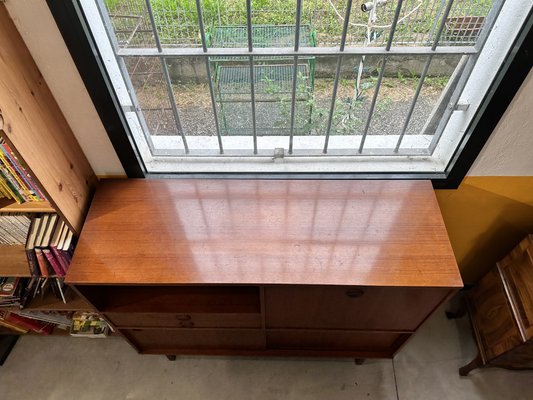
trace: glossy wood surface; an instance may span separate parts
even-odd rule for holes
[[[462,283],[431,184],[427,181],[363,181],[189,180],[111,180],[100,183],[79,241],[67,279],[68,283],[87,284],[293,284],[462,287]]]

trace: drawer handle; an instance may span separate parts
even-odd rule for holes
[[[177,318],[180,321],[187,321],[191,320],[191,316],[189,315],[177,315],[176,319]]]
[[[194,327],[194,323],[191,321],[181,321],[180,323],[180,327],[183,328],[190,328]]]
[[[349,289],[346,291],[346,295],[351,298],[358,298],[364,295],[364,291],[362,289],[352,288],[353,289]]]

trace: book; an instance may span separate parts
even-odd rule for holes
[[[62,329],[69,329],[72,323],[72,312],[64,311],[43,311],[23,310],[14,312],[17,314],[25,317],[56,325],[58,327]]]
[[[40,217],[34,217],[31,223],[25,247],[26,254],[31,276],[39,276],[39,267],[34,250],[37,234],[40,229],[42,218]]]
[[[3,316],[2,320],[12,325],[17,326],[23,329],[30,330],[34,332],[46,335],[50,334],[53,329],[53,325],[40,321],[21,316],[9,311]]]
[[[31,193],[33,198],[37,201],[46,201],[46,198],[35,182],[31,176],[20,162],[12,150],[7,143],[3,142],[1,146],[6,158],[16,171],[17,175],[23,180],[24,184],[29,192]]]
[[[82,337],[88,337],[95,338],[106,337],[109,331],[109,327],[107,323],[99,315],[95,313],[85,312],[75,312],[72,318],[72,322],[70,334],[71,336]]]

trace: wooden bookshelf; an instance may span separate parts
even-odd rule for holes
[[[24,245],[0,245],[0,276],[7,277],[30,277],[30,273],[28,263],[26,256]]]
[[[27,202],[20,204],[10,199],[2,198],[0,201],[0,213],[52,213],[56,210],[51,206],[49,202]]]
[[[57,213],[75,234],[79,234],[89,207],[97,179],[89,163],[19,33],[10,17],[4,4],[0,2],[0,136],[9,146],[20,163],[32,178],[35,184],[48,200],[48,202],[28,202],[19,204],[12,200],[0,199],[0,213]],[[24,245],[0,245],[0,277],[31,277]],[[89,311],[93,309],[71,289],[67,304],[58,299],[51,293],[43,298],[36,297],[24,309],[39,311]],[[9,330],[0,328],[0,334],[5,333],[14,334]],[[68,334],[68,332],[56,329],[53,333]]]
[[[66,298],[67,302],[66,304],[51,293],[49,293],[43,298],[38,296],[29,303],[24,309],[30,311],[94,311],[94,308],[72,290],[69,290]]]

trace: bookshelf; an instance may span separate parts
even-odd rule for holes
[[[36,214],[57,213],[75,235],[79,235],[96,185],[97,179],[74,135],[9,15],[4,4],[0,2],[0,137],[10,148],[47,200],[40,202],[24,202],[20,204],[13,200],[5,198],[0,199],[0,215],[8,213]],[[17,277],[26,278],[31,276],[24,245],[0,245],[0,277]],[[89,311],[93,309],[71,289],[67,305],[52,294],[42,297],[38,296],[29,302],[24,309],[40,311]],[[6,329],[0,329],[0,333],[6,333]]]

